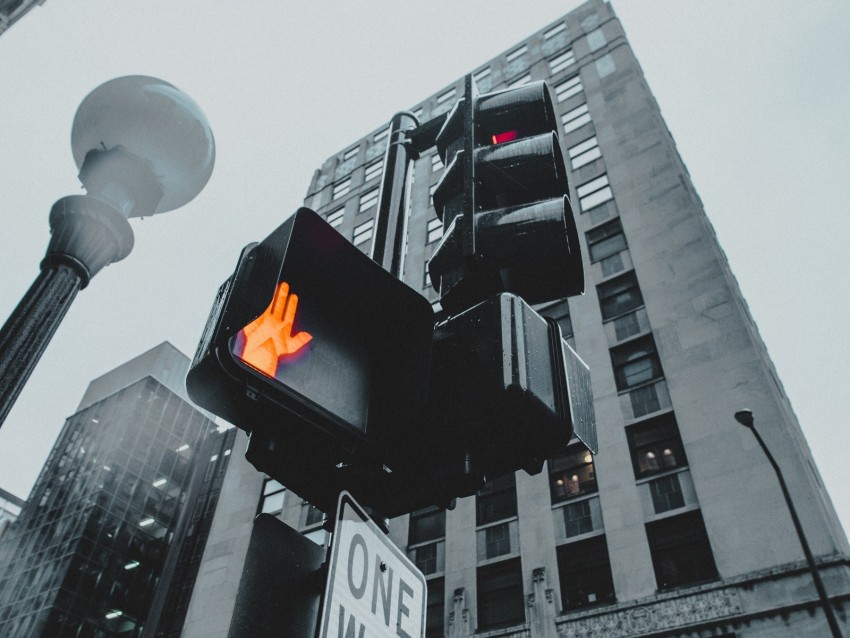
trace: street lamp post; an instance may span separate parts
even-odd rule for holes
[[[199,107],[184,93],[162,80],[145,76],[127,76],[108,81],[91,92],[79,106],[72,128],[72,150],[86,194],[64,197],[54,204],[49,217],[51,238],[37,278],[0,330],[0,427],[77,294],[104,266],[125,258],[133,248],[134,235],[127,218],[147,216],[172,210],[191,201],[207,183],[214,165],[215,147],[211,129]]]
[[[839,638],[843,636],[833,609],[829,601],[824,585],[794,505],[779,465],[771,453],[754,425],[754,417],[752,411],[747,408],[736,412],[733,417],[742,425],[746,427],[752,432],[774,470],[779,483],[807,562],[824,612],[833,637]]]

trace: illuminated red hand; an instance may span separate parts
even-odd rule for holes
[[[241,331],[245,338],[245,344],[242,359],[268,376],[275,378],[279,356],[296,353],[312,339],[312,335],[304,331],[293,334],[292,330],[298,302],[297,294],[289,295],[289,285],[285,282],[280,282],[271,303],[264,313]]]

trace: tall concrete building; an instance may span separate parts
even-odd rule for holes
[[[674,636],[773,637],[825,636],[830,633],[776,477],[752,435],[733,420],[735,410],[751,407],[761,431],[781,466],[840,621],[850,634],[850,549],[801,430],[685,166],[612,7],[604,0],[591,0],[472,71],[482,93],[545,79],[553,89],[585,261],[587,293],[538,308],[557,320],[591,371],[600,450],[595,458],[578,445],[549,460],[541,474],[519,473],[489,482],[477,496],[461,499],[454,510],[427,509],[391,521],[390,535],[425,572],[428,583],[428,637],[500,636],[505,638]],[[275,482],[261,477],[240,455],[232,462],[188,614],[186,638],[226,636],[253,518],[260,511],[279,512],[281,519],[323,543],[322,514]],[[330,157],[315,174],[304,201],[364,251],[370,249],[388,128],[384,125]],[[414,162],[405,281],[436,304],[425,266],[444,230],[430,199],[445,167],[434,149]],[[448,111],[464,91],[461,77],[411,109],[424,122]]]
[[[209,526],[232,447],[234,431],[219,432],[211,418],[188,402],[183,384],[189,360],[166,342],[91,382],[75,414],[67,420],[20,516],[0,540],[0,635],[10,638],[119,637],[155,636],[179,636]]]
[[[36,6],[43,4],[46,0],[0,0],[0,35],[28,12]]]

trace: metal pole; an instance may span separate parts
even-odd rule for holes
[[[98,200],[84,196],[71,196],[58,200],[50,212],[51,239],[39,275],[0,330],[0,427],[4,421],[79,291],[86,286],[92,277],[106,265],[124,258],[131,251],[133,244],[133,233],[128,221],[110,206]]]
[[[812,553],[783,476],[779,466],[755,427],[753,423],[746,425],[752,432],[774,470],[778,480],[801,545],[829,626],[833,637],[839,638],[843,636],[833,609],[831,605]]]
[[[408,151],[406,133],[419,125],[418,120],[412,113],[401,112],[392,117],[388,139],[388,144],[384,159],[384,167],[376,217],[371,258],[397,278],[402,279],[407,227],[407,191],[410,162],[415,157]]]

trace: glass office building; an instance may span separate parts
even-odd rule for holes
[[[7,530],[0,546],[0,635],[10,638],[140,636],[145,625],[152,627],[178,613],[185,613],[186,599],[180,611],[178,597],[164,595],[171,584],[195,576],[178,557],[183,540],[197,536],[199,521],[209,521],[217,492],[211,488],[214,476],[223,477],[234,433],[219,433],[213,421],[187,401],[182,385],[189,360],[166,342],[91,383],[78,410],[66,422],[17,522]]]

